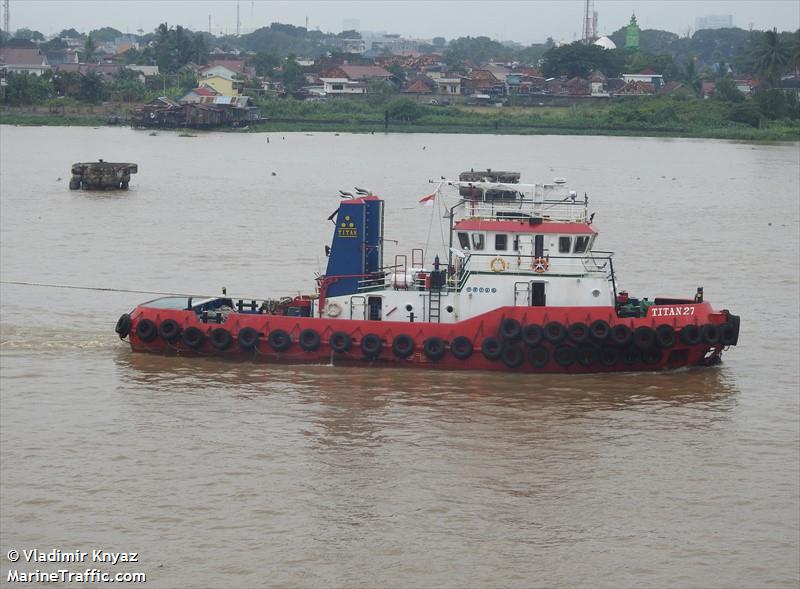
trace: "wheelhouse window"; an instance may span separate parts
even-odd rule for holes
[[[468,250],[470,249],[469,234],[465,232],[458,232],[458,238],[461,249]]]
[[[507,250],[508,242],[508,236],[505,234],[495,234],[495,250],[499,251],[503,251]]]
[[[485,242],[485,237],[483,233],[472,233],[472,245],[474,250],[483,250]]]
[[[587,251],[589,242],[590,240],[590,236],[579,236],[575,238],[574,253],[583,253]]]
[[[572,238],[568,236],[559,236],[559,253],[570,253],[571,249],[571,245]]]

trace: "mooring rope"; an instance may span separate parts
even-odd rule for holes
[[[181,297],[204,298],[226,298],[246,300],[266,301],[273,300],[269,297],[265,297],[261,296],[257,297],[226,294],[211,294],[183,293],[117,288],[84,286],[20,281],[0,280],[0,284],[23,285],[28,286],[82,290],[93,291],[144,294]]]

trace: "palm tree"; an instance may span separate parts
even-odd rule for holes
[[[702,92],[702,81],[699,75],[693,58],[690,58],[684,69],[683,76],[683,80],[696,96],[700,96]]]
[[[793,35],[792,52],[792,56],[791,60],[794,68],[796,78],[800,77],[800,29],[797,29]]]
[[[781,74],[790,62],[790,52],[781,41],[776,29],[770,31],[766,31],[763,36],[760,45],[756,50],[754,54],[756,69],[768,86],[774,87],[778,84]]]

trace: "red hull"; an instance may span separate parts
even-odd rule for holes
[[[717,362],[725,345],[736,341],[686,343],[679,335],[684,326],[722,325],[730,322],[732,316],[727,311],[717,312],[707,303],[654,306],[645,318],[619,318],[612,307],[505,307],[454,324],[351,320],[240,313],[233,313],[222,323],[204,323],[194,311],[138,307],[131,313],[130,341],[133,351],[150,353],[224,357],[234,359],[280,363],[357,364],[453,370],[492,370],[539,373],[566,373],[650,371],[711,364]],[[664,324],[672,327],[676,335],[674,345],[638,346],[632,343],[622,346],[588,337],[585,343],[574,342],[568,337],[561,343],[546,341],[535,347],[544,349],[534,362],[529,353],[532,348],[516,337],[502,341],[502,357],[490,359],[482,352],[481,345],[486,338],[499,338],[501,322],[510,318],[522,325],[545,325],[555,321],[566,327],[578,323],[588,326],[598,320],[606,322],[611,326],[624,325],[633,330],[642,327],[654,329]],[[146,343],[137,333],[137,325],[146,318],[158,326],[168,319],[176,322],[182,332],[191,327],[199,329],[206,337],[193,349],[176,335],[171,344],[158,334]],[[468,358],[458,359],[448,345],[441,358],[433,361],[423,350],[423,343],[433,337],[451,343],[458,335],[468,338],[475,350]],[[414,351],[406,358],[399,357],[392,349],[394,338],[401,334],[409,336],[414,340]],[[247,327],[256,330],[260,336],[254,349],[241,349],[237,341],[239,332]],[[269,334],[281,329],[290,335],[291,343],[285,351],[275,351],[268,340]],[[330,339],[335,332],[342,332],[353,338],[350,351],[338,353],[331,348]],[[368,333],[380,337],[383,346],[379,354],[365,355],[360,344]],[[297,341],[304,330],[312,330],[319,335],[318,349],[312,351],[304,351]],[[210,335],[216,328],[223,328],[231,337],[231,345],[223,351],[212,345]],[[573,348],[572,352],[558,349],[562,347]],[[735,335],[738,339],[738,321],[735,325]]]

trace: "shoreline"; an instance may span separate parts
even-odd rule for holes
[[[364,120],[337,120],[290,118],[282,117],[256,123],[243,128],[190,129],[194,131],[210,131],[236,133],[303,132],[374,133],[429,133],[487,135],[559,135],[709,139],[757,142],[800,142],[800,132],[792,130],[760,129],[741,127],[711,127],[706,129],[652,128],[619,127],[615,128],[587,128],[564,122],[547,125],[515,124],[507,120],[500,123],[490,118],[469,123],[439,123],[427,122],[390,124],[387,131],[382,121]],[[0,113],[0,125],[27,126],[50,126],[129,127],[125,125],[107,125],[107,116],[82,114],[56,116],[42,113],[18,114]],[[183,128],[148,128],[140,129],[146,131],[185,131]]]

